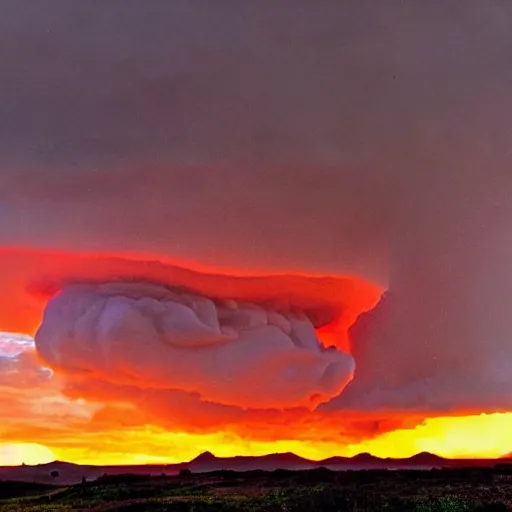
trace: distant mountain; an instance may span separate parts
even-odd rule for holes
[[[56,460],[48,463],[38,465],[38,467],[43,468],[47,468],[50,470],[57,470],[61,468],[65,469],[81,467],[84,467],[79,464],[63,461]]]
[[[391,470],[475,467],[491,467],[509,459],[510,455],[497,459],[446,459],[427,452],[419,453],[409,458],[396,459],[376,457],[368,453],[362,453],[352,457],[335,456],[318,461],[309,460],[292,453],[276,453],[260,456],[217,457],[210,452],[205,452],[186,463],[162,465],[106,466],[81,465],[60,461],[34,466],[0,467],[0,480],[29,481],[44,483],[55,483],[67,485],[81,482],[83,477],[89,480],[95,479],[103,475],[135,474],[160,475],[164,473],[170,475],[177,474],[182,470],[187,469],[195,473],[229,470],[241,472],[256,470],[272,471],[277,469],[296,470],[305,470],[323,467],[334,471],[355,470],[386,469]],[[54,471],[58,471],[58,476],[51,476]]]
[[[420,453],[409,458],[397,459],[375,457],[368,453],[362,453],[352,457],[332,457],[318,461],[309,460],[292,453],[278,453],[261,456],[251,456],[217,457],[209,452],[205,452],[189,462],[176,465],[167,466],[168,471],[178,471],[182,469],[188,469],[193,472],[206,472],[220,470],[249,471],[258,469],[269,471],[279,469],[297,470],[312,469],[322,467],[334,470],[351,470],[366,469],[439,468],[448,466],[450,461],[436,455],[426,452]]]
[[[435,468],[440,469],[444,467],[451,467],[454,463],[457,465],[455,461],[449,460],[428,452],[422,452],[407,458],[391,458],[383,459],[386,468],[391,469],[430,469]]]
[[[202,453],[188,463],[188,465],[193,465],[208,464],[213,462],[217,460],[217,458],[215,455],[208,451]]]
[[[371,463],[377,461],[383,460],[381,459],[370,454],[370,453],[365,452],[363,453],[358,454],[351,458],[352,461],[355,461],[363,463]]]
[[[176,465],[170,465],[166,468],[188,469],[194,472],[199,472],[219,470],[224,470],[247,471],[259,469],[265,470],[286,469],[311,469],[318,466],[316,462],[301,457],[292,453],[281,453],[258,456],[217,457],[209,452],[204,452],[189,462]]]
[[[423,465],[437,464],[441,464],[445,463],[447,459],[428,452],[420,452],[407,459],[402,459],[411,462]]]
[[[336,465],[351,465],[349,466],[360,464],[374,464],[378,462],[382,462],[384,460],[367,453],[361,453],[352,457],[348,457],[336,456],[321,460],[317,463],[325,466]]]
[[[347,457],[335,456],[317,462],[317,467],[324,467],[328,469],[336,471],[364,469],[371,469],[379,466],[380,459],[373,457],[370,459],[363,458],[363,460],[358,460],[357,456],[355,457]]]

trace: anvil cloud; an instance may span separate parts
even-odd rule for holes
[[[114,0],[99,8],[77,0],[27,4],[6,0],[0,7],[0,60],[3,78],[0,123],[0,329],[34,335],[43,364],[51,366],[67,399],[118,404],[127,388],[145,421],[191,428],[171,404],[190,403],[197,424],[206,431],[224,419],[250,439],[268,431],[259,420],[273,410],[318,436],[338,423],[343,436],[370,435],[369,422],[377,422],[376,432],[396,428],[397,416],[409,425],[427,417],[510,411],[511,318],[508,305],[512,281],[512,154],[509,149],[512,138],[512,5],[498,1],[386,2],[221,2],[182,1],[149,3]],[[155,286],[170,296],[167,301],[154,297]],[[167,410],[159,420],[152,411]],[[207,355],[215,351],[218,367]]]

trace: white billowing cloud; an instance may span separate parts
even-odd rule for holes
[[[29,336],[17,333],[3,332],[0,335],[0,409],[2,413],[2,421],[0,427],[0,438],[4,443],[10,440],[24,441],[23,433],[25,428],[40,431],[57,431],[66,427],[83,429],[84,424],[88,425],[96,412],[103,406],[99,403],[85,402],[84,400],[68,398],[63,393],[64,382],[49,369],[42,367],[34,349],[34,340]],[[8,444],[0,445],[0,450],[8,450]],[[0,465],[2,465],[2,456],[7,456],[5,451],[0,456]],[[25,458],[25,463],[30,460]]]
[[[25,351],[34,347],[34,339],[28,335],[15,333],[5,332],[0,332],[0,358],[9,357],[16,357]]]
[[[69,372],[94,376],[116,384],[135,385],[141,388],[176,389],[199,393],[204,400],[244,407],[272,407],[315,406],[320,401],[336,396],[351,379],[354,369],[352,356],[333,348],[325,349],[319,343],[312,323],[303,313],[268,310],[255,304],[229,301],[215,301],[194,294],[172,291],[162,286],[144,283],[107,283],[96,285],[70,285],[50,301],[45,311],[43,322],[36,336],[36,345],[41,356],[49,365]]]

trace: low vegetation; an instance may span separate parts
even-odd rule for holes
[[[246,512],[316,512],[321,511],[344,512],[503,512],[512,509],[512,472],[487,470],[380,471],[335,472],[320,469],[308,471],[278,471],[272,472],[256,471],[245,473],[223,471],[206,474],[186,474],[156,477],[127,475],[105,476],[95,481],[66,487],[0,482],[0,512],[69,512],[73,511],[104,512],[193,512],[213,511]]]

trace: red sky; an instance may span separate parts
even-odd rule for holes
[[[243,410],[238,406],[203,402],[200,397],[177,390],[153,389],[139,378],[131,383],[129,392],[114,380],[109,382],[91,374],[85,377],[73,375],[65,365],[52,374],[40,369],[47,364],[33,350],[30,339],[3,334],[1,348],[5,363],[1,384],[3,409],[9,413],[1,431],[4,442],[3,463],[37,462],[57,457],[80,462],[111,463],[162,462],[184,460],[207,448],[221,455],[266,453],[273,450],[292,451],[317,459],[336,453],[349,455],[368,450],[382,456],[405,456],[427,449],[449,456],[496,456],[508,451],[508,425],[512,420],[509,414],[474,415],[474,411],[452,410],[455,417],[445,418],[442,411],[399,411],[347,409],[325,411],[289,406]],[[1,267],[11,269],[4,283],[0,320],[3,331],[35,333],[48,300],[72,283],[142,280],[182,286],[216,297],[235,297],[239,300],[274,300],[276,304],[291,304],[317,314],[316,319],[328,318],[327,323],[316,331],[324,345],[336,344],[340,349],[349,350],[346,328],[354,323],[358,314],[374,307],[382,292],[378,287],[360,279],[348,277],[282,276],[247,278],[203,274],[156,261],[129,259],[111,256],[4,249],[0,254]],[[491,442],[479,435],[482,428],[500,429],[501,434]],[[269,373],[265,379],[269,381],[275,377]],[[240,364],[233,355],[233,365]]]

